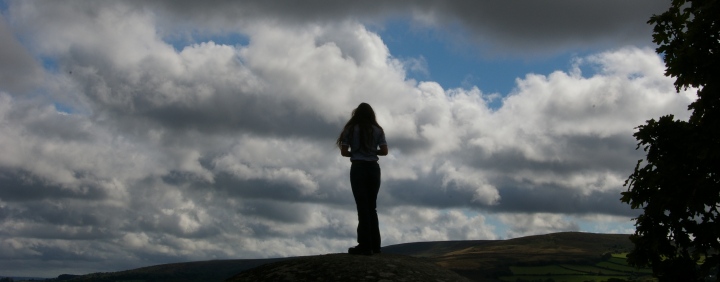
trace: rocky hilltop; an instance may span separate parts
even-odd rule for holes
[[[420,282],[427,281],[438,282],[465,281],[469,280],[426,259],[394,254],[378,254],[371,256],[366,256],[343,254],[329,254],[317,256],[305,257],[268,264],[242,272],[226,281],[236,282],[255,281],[299,282],[308,281],[383,281],[388,282],[397,281]]]
[[[575,232],[563,232],[502,240],[449,241],[408,243],[382,247],[382,253],[371,256],[356,256],[345,254],[330,254],[300,257],[265,259],[232,259],[165,264],[115,272],[80,275],[66,275],[46,281],[82,281],[105,282],[120,281],[189,282],[252,281],[444,281],[498,281],[500,277],[529,278],[518,276],[512,271],[513,267],[538,267],[558,265],[578,265],[582,269],[590,269],[609,273],[609,269],[596,267],[598,263],[606,265],[606,256],[613,253],[627,253],[633,246],[627,234],[598,234]],[[626,267],[611,272],[626,278],[636,274],[622,272]],[[597,274],[580,270],[591,280],[601,280],[609,277],[589,277]],[[544,272],[542,276],[528,277],[532,280],[553,278]]]

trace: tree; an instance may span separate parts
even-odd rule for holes
[[[651,266],[654,274],[660,281],[692,281],[703,280],[719,269],[720,261],[720,178],[720,79],[720,0],[672,0],[670,8],[660,15],[653,15],[647,23],[654,24],[653,42],[659,45],[656,51],[665,57],[666,75],[676,78],[675,89],[697,88],[698,99],[688,107],[693,113],[688,121],[677,120],[671,115],[649,120],[639,127],[634,135],[646,153],[645,161],[639,160],[634,171],[625,183],[629,190],[622,193],[621,201],[627,203],[634,209],[643,208],[643,213],[635,219],[636,232],[630,237],[635,247],[628,256],[628,262],[635,266]]]

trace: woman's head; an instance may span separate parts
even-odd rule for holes
[[[369,123],[370,124],[377,124],[377,123],[374,111],[370,105],[366,103],[361,103],[357,108],[353,110],[351,119],[349,123],[358,124],[362,123],[365,124]]]
[[[357,108],[352,111],[352,116],[346,124],[343,129],[340,135],[336,141],[336,146],[341,147],[344,132],[348,132],[352,135],[352,131],[347,131],[351,128],[357,125],[360,127],[360,135],[362,141],[367,141],[372,137],[373,125],[380,129],[378,130],[383,130],[381,126],[377,123],[376,118],[374,111],[370,105],[366,103],[361,103]]]

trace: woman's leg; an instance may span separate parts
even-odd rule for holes
[[[351,170],[351,184],[356,204],[358,215],[358,227],[357,229],[359,246],[364,249],[379,250],[380,246],[380,239],[379,226],[376,208],[377,195],[379,191],[380,183],[380,169],[378,164],[373,162],[361,163],[352,163]]]
[[[371,198],[369,207],[370,211],[370,221],[369,225],[370,227],[371,247],[374,252],[379,252],[380,248],[381,240],[377,210],[377,198],[381,182],[381,173],[379,165],[375,162],[374,165],[371,169],[369,180],[368,198]]]

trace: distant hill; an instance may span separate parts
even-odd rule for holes
[[[386,251],[414,256],[431,258],[436,264],[476,281],[496,281],[496,277],[510,274],[510,266],[538,266],[552,264],[585,264],[592,265],[602,260],[603,255],[609,253],[625,253],[630,251],[633,247],[628,235],[616,234],[599,234],[575,232],[564,232],[552,234],[531,236],[506,240],[486,241],[462,241],[413,243],[388,246]]]
[[[66,275],[46,281],[85,281],[100,282],[131,281],[135,282],[146,281],[191,282],[198,281],[224,281],[228,278],[242,271],[270,263],[291,259],[300,259],[303,257],[296,257],[292,258],[256,259],[220,260],[164,264],[117,272],[99,273],[95,273],[70,277]]]
[[[349,261],[359,259],[371,259],[362,263],[372,263],[374,259],[382,264],[382,260],[392,260],[396,262],[386,264],[400,265],[404,262],[420,264],[424,263],[440,266],[436,273],[448,270],[475,281],[499,281],[498,277],[512,275],[511,267],[527,267],[557,264],[594,265],[602,261],[603,254],[629,252],[633,246],[629,239],[629,235],[584,233],[578,232],[564,232],[503,240],[448,241],[408,243],[382,247],[383,255],[360,258],[343,254],[336,254],[289,258],[265,259],[221,260],[167,264],[109,273],[97,273],[79,276],[64,281],[222,281],[235,276],[237,281],[250,281],[238,278],[237,273],[254,271],[256,276],[269,266],[287,269],[292,265],[304,265],[306,272],[313,269],[318,273],[323,268],[313,268],[313,262],[334,262],[342,265]],[[387,275],[402,275],[385,270],[378,272]],[[426,265],[424,269],[435,271]]]

